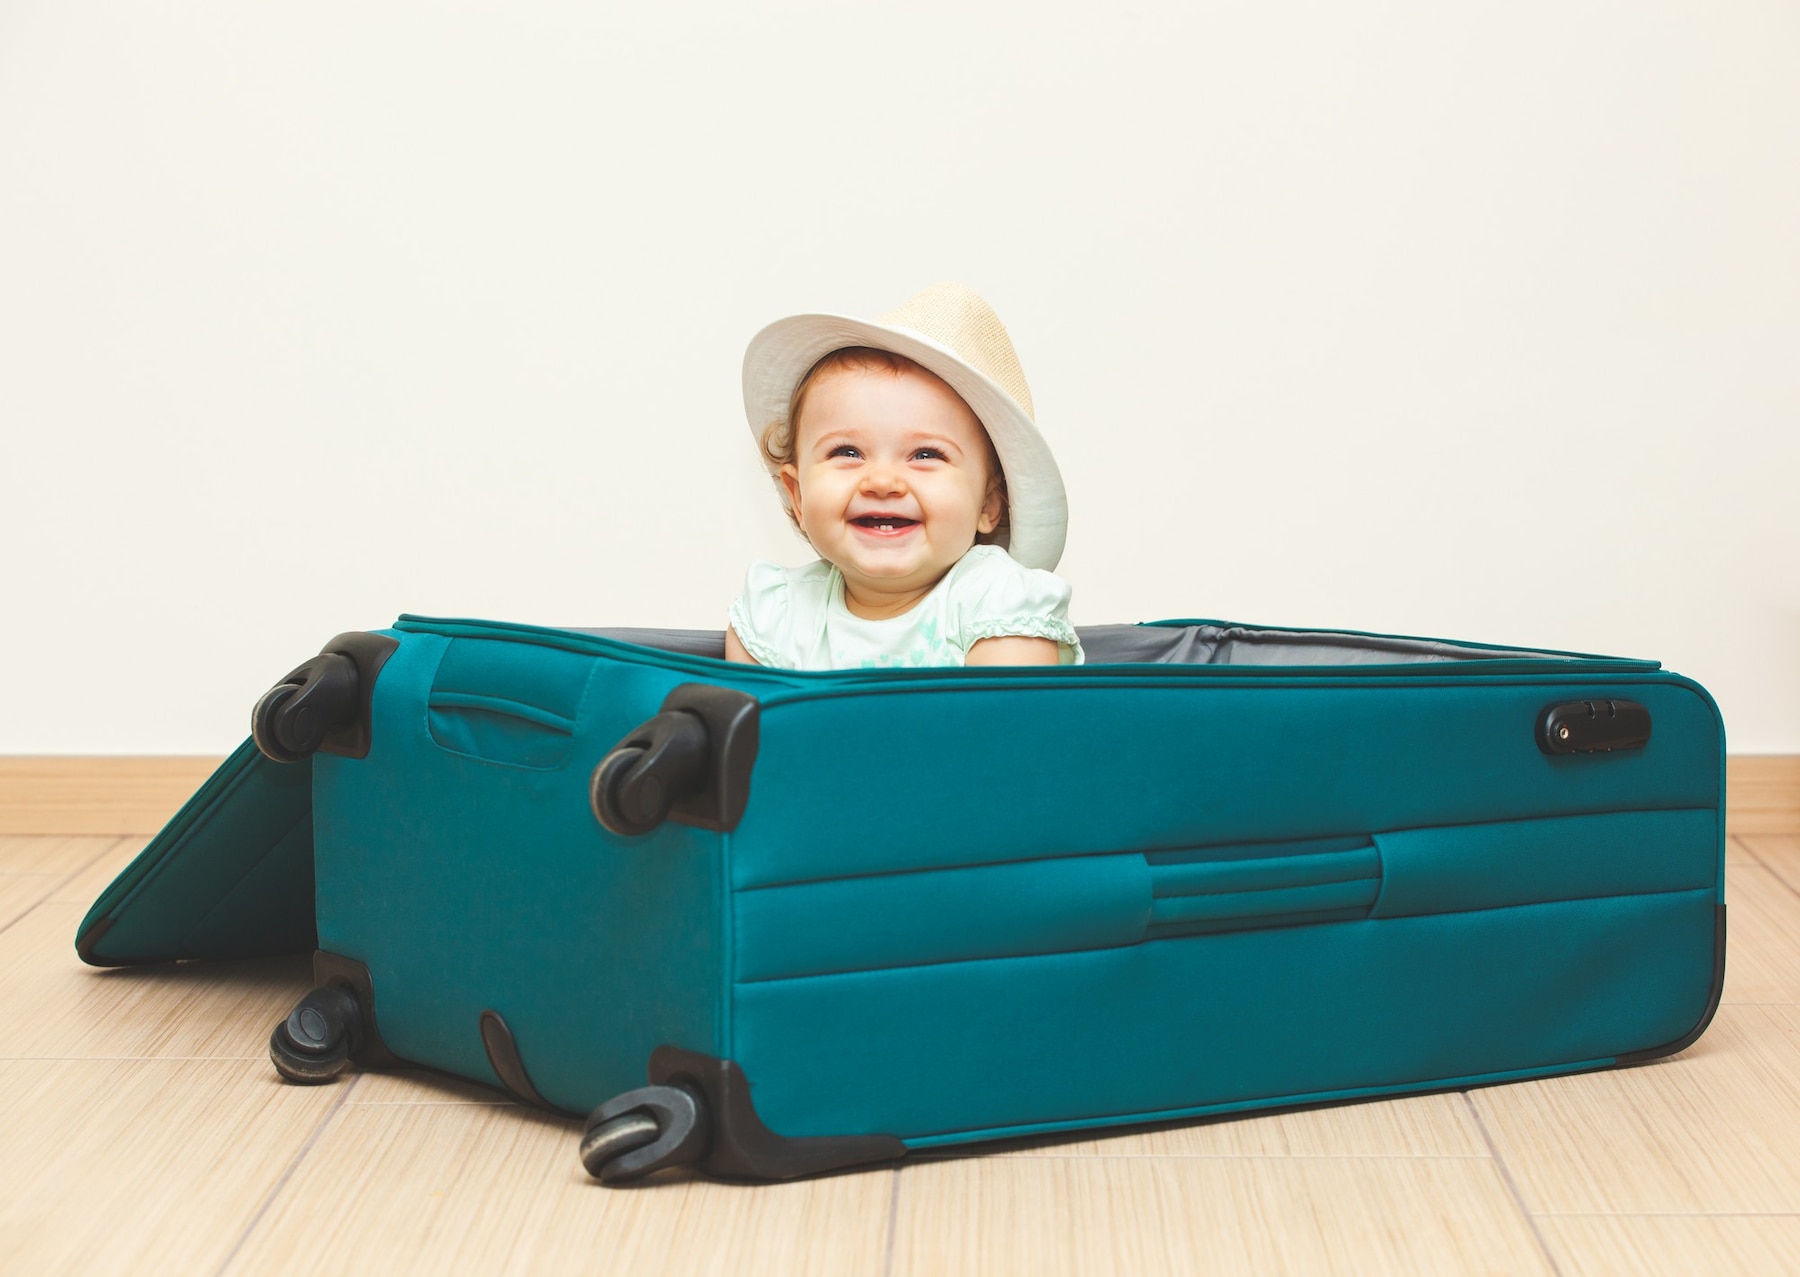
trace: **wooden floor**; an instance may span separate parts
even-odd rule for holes
[[[502,1101],[493,1093],[426,1074],[370,1074],[318,1089],[281,1085],[265,1058],[267,1032],[310,984],[305,960],[101,972],[78,963],[71,942],[84,910],[145,839],[66,835],[0,836],[0,1273],[555,1273],[1082,1274],[1220,1272],[1770,1273],[1800,1271],[1800,825],[1768,814],[1800,809],[1799,786],[1763,795],[1760,816],[1735,822],[1727,858],[1730,947],[1723,1006],[1702,1041],[1672,1060],[1636,1069],[943,1159],[783,1186],[743,1187],[676,1179],[626,1191],[593,1185],[576,1161],[577,1126]]]

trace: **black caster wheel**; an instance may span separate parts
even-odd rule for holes
[[[306,1085],[328,1082],[349,1068],[360,1025],[360,1009],[353,993],[341,987],[318,988],[308,994],[270,1034],[270,1056],[278,1072],[289,1082]]]
[[[628,808],[625,798],[626,784],[646,753],[641,747],[627,746],[615,749],[603,758],[593,774],[590,789],[591,805],[602,825],[615,833],[625,836],[633,836],[649,832],[657,827],[658,819],[647,819],[640,803],[632,802]],[[660,786],[655,786],[657,790],[650,805],[652,814],[661,797]]]
[[[706,782],[709,766],[707,726],[698,714],[683,709],[663,712],[641,726],[606,755],[596,767],[590,783],[590,800],[595,816],[604,827],[620,836],[635,836],[653,831],[667,819],[675,805],[698,791]]]
[[[288,746],[279,729],[281,711],[286,702],[299,690],[295,685],[283,683],[271,688],[259,699],[252,712],[251,735],[258,749],[267,757],[278,762],[298,762],[307,755]]]
[[[629,1153],[653,1143],[661,1133],[655,1118],[641,1112],[627,1114],[593,1126],[584,1133],[580,1146],[580,1155],[585,1168],[596,1178],[603,1178],[607,1165]]]
[[[608,1185],[628,1183],[667,1167],[697,1162],[706,1155],[710,1145],[710,1116],[699,1090],[677,1085],[641,1087],[620,1095],[598,1107],[589,1118],[581,1143],[581,1159],[589,1174]]]
[[[355,721],[359,698],[357,665],[348,655],[327,651],[294,670],[259,699],[251,715],[251,737],[260,751],[272,760],[283,763],[300,761],[317,751],[329,735]]]

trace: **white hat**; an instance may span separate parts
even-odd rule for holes
[[[759,443],[772,423],[785,426],[794,390],[818,360],[833,351],[850,347],[872,347],[905,356],[938,376],[956,391],[980,420],[993,444],[1006,479],[1009,518],[993,539],[1023,566],[1051,570],[1059,562],[1066,536],[1067,512],[1065,491],[1055,459],[1032,419],[1032,401],[1017,354],[997,315],[981,297],[961,284],[935,284],[873,322],[839,315],[805,314],[782,319],[762,329],[749,343],[743,366],[743,394],[749,425]]]

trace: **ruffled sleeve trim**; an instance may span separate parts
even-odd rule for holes
[[[728,623],[747,653],[755,659],[760,665],[778,667],[781,663],[774,650],[761,641],[749,624],[740,600],[734,602],[729,611]]]
[[[751,564],[746,576],[744,590],[732,604],[728,613],[728,623],[747,653],[763,666],[782,667],[790,664],[780,656],[777,635],[765,633],[765,627],[786,622],[791,625],[787,605],[788,584],[786,571],[774,564],[759,561]],[[760,615],[764,624],[757,623]]]
[[[1001,618],[985,618],[967,625],[964,632],[970,647],[987,638],[1022,637],[1049,639],[1059,644],[1062,664],[1081,664],[1084,656],[1073,626],[1064,617],[1024,615]]]
[[[969,551],[954,570],[958,642],[965,653],[976,643],[988,638],[1019,637],[1048,639],[1058,644],[1060,664],[1081,664],[1085,659],[1075,630],[1068,617],[1069,585],[1051,572],[1022,567],[998,547],[979,546]]]

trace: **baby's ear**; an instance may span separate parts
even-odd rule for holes
[[[979,533],[986,534],[994,532],[998,527],[1005,510],[1005,491],[1003,481],[996,477],[990,480],[984,499],[977,527]]]
[[[791,512],[796,521],[800,518],[801,502],[797,466],[789,463],[780,467],[778,477],[787,496]]]

